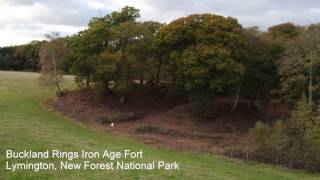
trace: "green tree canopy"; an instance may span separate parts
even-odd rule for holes
[[[285,53],[281,61],[280,66],[280,71],[282,87],[283,92],[286,98],[289,103],[294,103],[301,98],[302,94],[307,94],[308,96],[309,105],[312,105],[314,97],[319,95],[317,90],[319,86],[319,76],[320,54],[319,44],[320,42],[320,25],[312,25],[305,28],[301,34],[297,37],[287,43]]]
[[[244,46],[244,37],[241,26],[236,19],[230,17],[226,18],[217,15],[209,14],[197,14],[176,20],[166,26],[160,30],[159,35],[160,41],[159,46],[166,47],[163,49],[164,55],[168,60],[169,70],[173,75],[184,87],[192,101],[204,100],[208,101],[212,101],[212,97],[218,93],[222,92],[231,85],[237,83],[244,70],[244,66],[240,62]]]

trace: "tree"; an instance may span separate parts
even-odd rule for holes
[[[320,39],[319,33],[320,33],[320,25],[312,25],[305,28],[305,30],[296,38],[287,43],[285,53],[280,64],[280,71],[282,87],[283,93],[284,91],[288,102],[294,102],[301,98],[304,93],[308,95],[308,103],[310,107],[313,104],[314,100],[314,93],[319,84],[318,77],[319,73],[318,69],[320,64],[320,51],[319,47]],[[304,90],[307,89],[307,92]],[[319,94],[315,94],[316,96]]]
[[[42,41],[33,41],[29,43],[24,45],[6,47],[0,48],[0,69],[10,70],[9,69],[20,71],[38,71],[40,67],[39,66],[39,49],[41,45]]]
[[[0,69],[5,70],[10,70],[12,59],[10,55],[6,54],[7,55],[1,55],[0,58]]]
[[[64,40],[65,39],[60,38],[59,33],[53,33],[49,35],[46,35],[49,40],[49,41],[42,44],[40,48],[39,53],[41,68],[41,73],[40,80],[46,85],[51,86],[55,86],[56,90],[56,94],[59,98],[61,95],[61,88],[60,84],[63,76],[63,73],[61,67],[62,64],[64,59],[68,53],[69,51]]]
[[[277,25],[276,25],[269,28],[267,33],[272,40],[272,55],[276,60],[280,59],[285,50],[285,44],[289,41],[296,38],[301,32],[301,30],[302,28],[291,23],[285,23]]]
[[[288,40],[293,39],[298,36],[299,32],[299,27],[291,23],[285,23],[277,25],[271,27],[268,29],[268,33],[271,35],[272,39],[276,41],[280,41],[283,42]]]
[[[75,35],[67,38],[68,45],[72,50],[71,56],[70,60],[72,65],[72,72],[77,75],[76,79],[79,86],[85,81],[85,84],[88,88],[90,85],[90,77],[94,74],[95,70],[95,66],[97,65],[97,58],[98,54],[102,52],[107,46],[110,38],[111,28],[112,28],[111,24],[108,19],[104,17],[105,18],[92,18],[89,24],[89,29],[82,31]]]
[[[147,79],[153,78],[154,68],[152,65],[153,62],[155,57],[154,55],[155,51],[154,41],[156,33],[157,33],[162,26],[163,25],[159,23],[154,21],[147,21],[139,24],[141,32],[140,37],[133,47],[132,46],[131,51],[135,56],[137,60],[138,65],[137,65],[139,76],[140,85],[144,85],[143,84],[147,74],[148,75]]]
[[[243,93],[242,94],[251,98],[251,105],[256,108],[255,106],[255,102],[259,97],[266,101],[270,98],[270,91],[278,87],[279,81],[279,77],[277,65],[276,60],[272,55],[272,41],[270,37],[265,33],[260,31],[255,27],[244,29],[246,40],[246,47],[247,53],[246,61],[243,62],[246,68],[243,77],[243,84],[242,82]]]
[[[240,61],[244,45],[244,38],[241,25],[233,18],[223,18],[225,17],[209,14],[197,14],[176,20],[166,26],[160,30],[159,35],[160,41],[159,46],[165,47],[163,56],[168,58],[169,70],[176,80],[181,81],[185,89],[188,93],[191,103],[194,102],[198,108],[202,106],[207,112],[212,111],[211,107],[214,96],[222,92],[231,85],[236,83],[243,72],[244,68]],[[206,114],[200,111],[196,114]]]
[[[115,37],[116,28],[121,24],[127,22],[134,22],[136,18],[140,17],[139,10],[132,7],[126,6],[119,12],[115,11],[102,17],[93,17],[90,21],[88,25],[88,29],[84,30],[73,36],[68,39],[68,44],[72,51],[72,55],[70,59],[72,62],[72,72],[77,75],[76,81],[81,85],[84,80],[87,87],[91,84],[90,83],[91,76],[95,76],[96,69],[101,67],[96,67],[100,64],[105,61],[98,62],[98,58],[105,57],[100,55],[101,53],[106,52],[110,52],[114,50],[117,43]],[[127,31],[131,31],[130,29]]]
[[[33,41],[25,45],[17,46],[13,55],[13,59],[15,60],[15,64],[19,70],[28,70],[35,71],[39,70],[39,49],[41,45],[42,42],[40,41]]]
[[[114,12],[110,15],[106,15],[105,18],[111,23],[110,30],[107,41],[104,43],[106,44],[103,50],[99,55],[97,68],[98,70],[95,75],[95,80],[97,80],[105,90],[102,90],[110,94],[109,82],[113,81],[114,85],[113,87],[123,92],[127,91],[133,85],[134,81],[137,77],[137,73],[136,69],[137,63],[137,59],[133,51],[133,48],[137,42],[139,42],[142,37],[143,39],[143,31],[142,27],[140,23],[135,22],[135,19],[140,16],[138,10],[132,7],[125,7],[119,12]],[[102,77],[103,74],[109,77]]]
[[[136,79],[140,79],[140,85],[143,85],[146,73],[149,69],[150,65],[149,64],[150,59],[153,58],[153,54],[154,50],[152,45],[155,34],[161,26],[159,22],[150,22],[152,21],[142,23],[136,22],[129,21],[119,24],[114,30],[114,42],[118,42],[115,45],[116,49],[120,54],[122,69],[123,80],[127,82],[131,82]],[[127,77],[123,76],[127,73]]]
[[[257,122],[255,127],[251,129],[248,135],[248,145],[254,154],[262,155],[264,157],[275,158],[277,164],[280,157],[282,161],[287,163],[294,167],[302,167],[311,170],[319,170],[320,166],[320,127],[320,110],[313,110],[308,104],[307,99],[303,96],[298,102],[288,118],[284,119],[278,120],[275,125],[270,127],[260,122]]]
[[[4,48],[0,48],[0,69],[5,70],[9,70],[13,68],[13,54],[15,50],[15,48],[13,47],[2,47]]]
[[[306,148],[306,145],[304,140],[304,136],[306,131],[309,127],[308,126],[312,120],[312,110],[308,105],[306,100],[303,96],[297,103],[297,104],[294,110],[292,111],[288,125],[287,133],[290,138],[289,144],[291,151],[290,153],[295,157],[303,155],[302,152],[305,152],[304,148]]]
[[[105,51],[101,53],[100,53],[97,60],[97,64],[94,75],[94,80],[97,82],[100,93],[106,95],[112,95],[113,93],[110,87],[111,82],[115,83],[117,78],[120,74],[118,66],[119,62],[118,54],[114,52],[110,51]]]
[[[160,26],[160,23],[154,22],[145,22],[143,23],[131,21],[120,23],[120,24],[113,29],[111,38],[112,46],[105,50],[104,52],[100,53],[98,65],[99,73],[99,79],[101,79],[101,74],[107,74],[111,77],[114,84],[113,88],[124,94],[130,92],[132,87],[134,87],[136,83],[135,81],[139,79],[141,86],[144,82],[145,75],[149,70],[149,59],[152,58],[152,46],[151,46],[153,39],[155,33]],[[114,72],[117,75],[113,75]],[[104,81],[103,84],[107,84]]]
[[[314,160],[320,158],[318,155],[320,152],[319,144],[320,142],[320,138],[319,134],[320,130],[319,111],[313,111],[309,105],[306,98],[303,96],[297,103],[295,108],[292,112],[287,126],[286,131],[288,137],[288,143],[289,155],[290,159],[294,160],[296,164],[305,165],[309,169],[315,169],[319,168],[319,161],[315,162]]]
[[[134,21],[138,18],[140,17],[140,10],[133,7],[128,6],[124,6],[126,7],[122,8],[120,12],[115,11],[111,13],[111,22],[116,25],[120,25],[118,24],[129,21]]]

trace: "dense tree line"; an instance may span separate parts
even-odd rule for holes
[[[0,48],[0,69],[3,70],[26,71],[38,71],[40,70],[39,61],[39,49],[41,45],[42,42],[38,41],[33,41],[30,43],[25,45],[6,47]]]
[[[102,17],[93,17],[88,24],[88,28],[72,36],[63,38],[71,52],[59,68],[66,72],[76,75],[76,82],[81,86],[89,87],[92,82],[103,94],[119,94],[123,96],[134,91],[138,86],[142,87],[147,84],[157,90],[164,84],[168,85],[166,93],[186,96],[194,107],[196,114],[210,117],[214,115],[212,107],[215,98],[222,95],[231,98],[232,110],[236,109],[239,97],[250,98],[252,107],[258,109],[257,100],[267,102],[274,97],[283,98],[288,105],[293,105],[305,94],[308,98],[310,104],[316,102],[318,96],[316,92],[318,75],[317,77],[318,34],[319,26],[315,25],[302,27],[289,23],[282,24],[271,27],[266,31],[260,31],[258,27],[243,28],[236,19],[212,14],[196,14],[181,18],[167,24],[151,21],[141,22],[137,20],[140,16],[139,10],[128,6],[121,10],[113,12]],[[0,69],[9,70],[23,70],[36,71],[40,70],[39,49],[46,41],[35,41],[25,45],[0,48]]]
[[[252,107],[257,108],[257,100],[267,101],[276,96],[284,99],[290,105],[294,105],[305,93],[310,105],[317,101],[318,75],[318,60],[319,25],[314,25],[302,27],[289,23],[282,24],[271,27],[266,31],[260,31],[258,27],[243,28],[236,19],[212,14],[196,14],[181,18],[167,24],[151,21],[141,22],[137,20],[140,16],[139,10],[128,6],[119,11],[115,11],[102,17],[93,17],[88,24],[88,28],[72,36],[63,38],[71,52],[59,68],[66,72],[76,74],[76,82],[81,86],[89,87],[91,82],[100,89],[102,93],[125,95],[135,90],[137,86],[151,85],[157,90],[165,83],[168,87],[168,93],[187,96],[190,102],[201,109],[212,108],[215,97],[222,95],[234,100],[232,109],[236,108],[239,97],[250,98]],[[40,70],[39,49],[46,41],[34,41],[25,45],[0,48],[0,69],[7,70],[27,70],[36,71]]]
[[[277,164],[285,164],[292,167],[304,168],[315,171],[319,171],[320,167],[320,114],[318,101],[319,99],[319,88],[318,84],[319,78],[320,38],[320,25],[312,25],[305,27],[295,27],[291,24],[284,24],[281,26],[276,26],[270,29],[271,36],[273,40],[273,51],[277,60],[277,69],[280,79],[279,88],[282,96],[281,97],[288,105],[294,108],[289,117],[279,119],[272,125],[268,125],[261,122],[257,122],[256,126],[249,131],[248,146],[251,152],[256,158],[271,161]]]
[[[222,94],[229,95],[234,93],[233,87],[243,80],[246,67],[246,38],[242,27],[236,19],[210,14],[197,14],[178,19],[166,25],[154,21],[138,22],[136,18],[140,17],[139,10],[132,7],[125,7],[119,12],[114,12],[103,17],[93,18],[88,25],[88,29],[66,39],[72,52],[70,57],[71,71],[77,75],[76,81],[82,86],[90,86],[91,81],[105,94],[118,94],[125,96],[133,92],[138,86],[143,87],[146,83],[157,91],[163,84],[167,84],[170,93],[187,96],[193,107],[195,114],[204,118],[211,118],[215,114],[212,109],[215,97]]]
[[[283,75],[282,66],[287,44],[303,32],[304,27],[299,27],[289,23],[282,24],[271,27],[267,32],[261,31],[257,27],[243,28],[236,19],[229,17],[224,17],[212,14],[197,14],[177,19],[167,25],[152,21],[140,22],[136,19],[140,17],[139,10],[132,7],[124,7],[121,11],[112,13],[105,16],[92,18],[87,29],[65,39],[71,50],[69,64],[72,72],[77,75],[76,81],[81,86],[89,87],[92,82],[103,94],[118,94],[123,97],[133,92],[139,87],[151,86],[157,91],[165,84],[167,88],[167,94],[186,96],[193,108],[194,115],[209,118],[214,117],[213,100],[218,96],[230,97],[233,105],[232,110],[236,109],[239,97],[250,98],[252,107],[259,109],[256,101],[261,100],[267,102],[276,95],[287,97],[283,92],[286,80]],[[288,103],[295,103],[302,95],[289,98]],[[297,92],[302,94],[304,91]]]

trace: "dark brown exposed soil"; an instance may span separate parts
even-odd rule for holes
[[[222,97],[217,100],[216,107],[218,114],[215,119],[208,121],[202,121],[193,119],[188,112],[189,108],[184,98],[172,98],[157,96],[139,95],[132,97],[134,98],[118,100],[122,98],[110,97],[104,99],[98,98],[93,91],[86,89],[78,91],[71,91],[65,92],[64,96],[50,102],[50,105],[56,110],[73,119],[92,124],[95,123],[109,131],[141,140],[145,143],[167,148],[171,149],[188,150],[215,153],[224,153],[227,149],[241,144],[245,138],[247,130],[254,125],[257,120],[266,120],[283,114],[283,108],[276,101],[269,109],[269,113],[262,113],[250,107],[249,102],[240,99],[238,107],[233,113],[230,113],[230,102]]]

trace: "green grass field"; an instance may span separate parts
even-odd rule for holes
[[[189,152],[175,152],[144,145],[136,141],[88,128],[83,125],[70,120],[48,110],[42,104],[43,101],[53,96],[55,93],[38,85],[38,74],[34,73],[8,72],[0,72],[0,180],[5,179],[198,179],[303,179],[320,179],[319,176],[291,170],[277,168],[257,163],[232,161],[228,158],[203,154],[197,154]],[[44,171],[40,172],[26,171],[21,171],[11,172],[5,169],[6,160],[5,155],[5,149],[21,150],[30,149],[37,151],[42,151],[48,149],[59,149],[67,151],[79,151],[83,149],[88,151],[117,150],[129,149],[134,150],[143,150],[145,155],[144,161],[162,160],[169,161],[178,161],[181,165],[179,171],[166,171],[162,170],[148,171],[135,170],[129,171],[87,170],[75,171]],[[64,88],[71,88],[75,87],[70,76],[64,83]],[[52,160],[57,164],[59,160]]]

